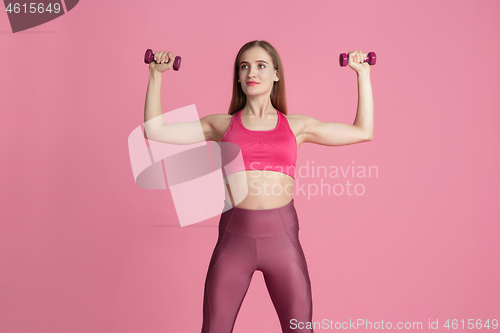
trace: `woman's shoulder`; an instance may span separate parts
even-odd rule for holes
[[[294,127],[298,129],[302,128],[307,124],[309,120],[313,119],[315,119],[311,117],[306,115],[293,113],[295,114],[289,114],[285,115],[290,125],[290,126]]]
[[[224,114],[220,113],[222,114],[211,114],[204,117],[199,120],[203,121],[213,126],[221,125],[219,124],[227,121],[230,121],[232,117],[232,115],[228,114]]]
[[[303,119],[310,118],[309,116],[302,114],[295,113],[291,114],[289,113],[285,115],[286,117],[290,119],[297,120]]]
[[[223,133],[226,131],[230,124],[233,115],[227,114],[228,113],[224,114],[220,113],[222,114],[212,114],[204,117],[200,119],[201,122],[207,125],[215,130],[218,134]]]

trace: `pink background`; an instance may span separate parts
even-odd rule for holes
[[[370,143],[338,147],[304,144],[299,148],[297,166],[309,164],[333,166],[378,166],[378,177],[349,179],[365,185],[365,195],[295,195],[301,228],[300,238],[308,261],[313,290],[314,320],[390,322],[422,322],[426,332],[429,321],[439,320],[439,331],[449,331],[443,327],[447,319],[500,319],[499,216],[498,198],[500,161],[499,53],[499,1],[198,1],[194,2],[130,1],[82,1],[68,14],[28,31],[12,34],[5,11],[0,16],[1,205],[0,214],[0,332],[197,332],[201,331],[203,286],[211,252],[216,242],[218,217],[187,228],[180,228],[169,190],[143,190],[134,183],[126,138],[142,121],[149,70],[143,62],[144,49],[167,50],[183,57],[181,71],[164,73],[162,92],[163,112],[195,103],[201,117],[213,113],[227,113],[231,94],[232,65],[238,49],[249,40],[264,39],[275,45],[284,63],[289,112],[309,115],[323,121],[353,123],[357,105],[356,72],[338,65],[338,54],[352,50],[375,51],[379,58],[371,73],[375,107],[375,137]],[[235,325],[235,332],[280,332],[279,324],[260,272],[256,273]],[[330,183],[345,183],[347,179],[324,179]],[[301,183],[319,183],[319,179],[301,179]]]

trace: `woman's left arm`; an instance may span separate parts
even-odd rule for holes
[[[358,103],[356,116],[353,125],[341,123],[329,122],[322,122],[314,118],[307,116],[301,116],[304,125],[302,133],[305,137],[304,142],[308,142],[313,143],[330,146],[346,145],[373,140],[374,124],[374,107],[372,90],[370,78],[370,64],[361,62],[366,59],[366,53],[355,51],[349,52],[349,60],[348,65],[355,70],[357,74],[358,90]]]
[[[355,120],[353,125],[359,128],[364,134],[367,142],[373,139],[374,125],[374,107],[373,96],[370,78],[370,71],[368,70],[366,71],[361,71],[357,73],[358,91],[358,101],[357,112]],[[366,63],[366,66],[370,66],[370,65]]]

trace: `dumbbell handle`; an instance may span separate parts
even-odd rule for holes
[[[148,64],[154,61],[154,54],[152,50],[151,49],[147,49],[145,53],[144,60],[145,63]],[[174,60],[173,67],[174,70],[177,71],[179,70],[181,62],[181,58],[180,56],[176,56]]]
[[[367,59],[362,62],[367,62],[371,65],[375,65],[376,61],[376,56],[375,52],[369,52],[367,56]],[[341,53],[339,57],[339,62],[341,67],[343,67],[347,65],[348,63],[348,54],[344,53]]]

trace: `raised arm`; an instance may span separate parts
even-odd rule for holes
[[[174,55],[170,52],[165,52],[157,51],[154,56],[155,62],[150,62],[149,79],[146,96],[144,114],[144,137],[150,140],[174,144],[191,144],[215,139],[216,135],[213,124],[217,119],[217,115],[206,116],[198,121],[182,122],[167,124],[164,123],[161,104],[161,90],[162,74],[173,66]]]
[[[214,124],[218,115],[211,115],[204,117],[197,121],[180,122],[165,124],[163,119],[160,96],[161,86],[161,74],[150,73],[150,75],[145,105],[144,118],[144,134],[145,138],[155,141],[173,144],[191,144],[211,140],[215,141],[216,134],[214,128]]]
[[[197,121],[179,122],[167,124],[163,123],[154,129],[152,133],[148,132],[148,127],[145,123],[145,127],[149,140],[173,144],[178,144],[183,145],[196,143],[204,141],[218,141],[220,136],[218,131],[216,129],[222,121],[223,119],[229,116],[226,114],[212,114],[204,117]]]
[[[149,80],[147,90],[145,102],[144,115],[144,125],[145,129],[144,134],[145,138],[148,138],[152,140],[157,129],[164,125],[163,117],[161,117],[162,113],[161,102],[161,87],[162,73],[160,73],[155,70],[150,70],[149,76]]]
[[[366,59],[366,54],[361,52],[354,51],[349,53],[349,65],[357,72],[358,92],[358,103],[356,116],[353,125],[348,124],[331,122],[322,122],[314,118],[307,116],[301,116],[303,124],[302,129],[302,133],[305,138],[304,142],[308,142],[330,146],[337,146],[369,141],[373,140],[374,124],[374,107],[372,90],[370,78],[370,65],[366,63],[358,63]]]

